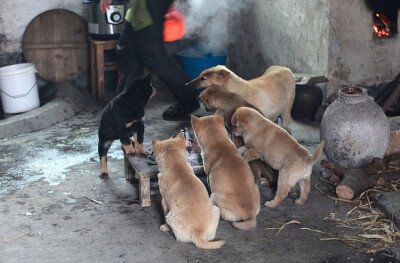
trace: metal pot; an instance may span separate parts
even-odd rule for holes
[[[112,0],[109,8],[105,14],[101,13],[99,6],[101,0],[84,0],[83,3],[87,4],[88,16],[88,33],[93,39],[102,40],[118,39],[123,28],[124,19],[127,7],[128,0]]]
[[[314,116],[318,108],[322,102],[323,95],[322,91],[320,87],[316,85],[296,85],[295,97],[291,111],[292,118],[298,121],[314,121]]]

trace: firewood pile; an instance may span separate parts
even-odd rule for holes
[[[335,203],[342,202],[350,206],[351,209],[346,213],[344,217],[333,212],[326,218],[337,223],[339,228],[345,228],[350,229],[355,232],[352,234],[345,234],[340,232],[334,233],[325,233],[327,236],[319,240],[336,240],[348,245],[357,250],[372,253],[382,249],[389,249],[400,246],[400,232],[398,226],[396,226],[391,215],[388,215],[378,207],[374,205],[375,200],[374,197],[379,193],[396,191],[400,191],[400,130],[391,132],[391,138],[388,151],[383,159],[376,158],[366,167],[362,169],[349,169],[327,160],[322,160],[321,165],[326,169],[332,172],[330,177],[321,177],[320,180],[329,184],[324,186],[318,183],[313,186],[324,196],[335,201]],[[336,192],[336,196],[331,193]]]
[[[390,188],[393,182],[400,181],[400,153],[395,153],[384,159],[374,158],[370,165],[362,169],[348,169],[327,160],[322,160],[321,165],[331,170],[336,177],[341,181],[336,187],[336,193],[339,198],[350,200],[352,199],[366,190],[377,186],[381,186]]]
[[[379,186],[388,187],[392,185],[392,182],[400,181],[400,148],[400,130],[391,132],[390,146],[384,158],[382,159],[378,158],[374,158],[368,166],[364,168],[346,168],[328,160],[322,160],[321,165],[331,171],[332,175],[330,179],[333,182],[341,181],[336,186],[336,193],[339,198],[349,200],[354,198],[366,190]]]

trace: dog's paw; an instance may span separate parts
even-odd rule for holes
[[[101,173],[99,177],[104,180],[107,180],[109,178],[108,173]]]
[[[130,153],[126,153],[127,158],[128,157],[132,157],[136,155],[136,153],[134,152],[128,152]]]
[[[136,155],[143,157],[147,157],[147,154],[143,151],[138,151],[137,150]]]
[[[243,156],[244,152],[246,152],[246,151],[248,148],[247,147],[243,145],[244,146],[241,146],[237,149],[240,155]]]
[[[170,227],[166,224],[164,224],[160,226],[160,230],[164,232],[166,232],[170,231]]]
[[[263,204],[266,206],[270,208],[274,208],[278,205],[274,202],[272,201],[267,201]]]
[[[299,198],[295,200],[295,203],[301,205],[303,205],[305,202],[306,201]]]
[[[266,178],[262,177],[260,180],[260,184],[265,187],[267,187],[271,186],[271,182]]]

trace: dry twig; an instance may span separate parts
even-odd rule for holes
[[[88,200],[93,202],[97,204],[104,205],[104,203],[102,202],[89,197],[85,196],[86,200],[87,198]]]
[[[5,242],[9,242],[20,238],[26,236],[33,234],[32,232],[27,232],[29,233],[25,233],[9,239],[3,241]]]
[[[293,220],[291,221],[290,221],[281,225],[281,227],[277,228],[264,228],[267,230],[279,230],[273,235],[276,236],[287,226],[291,224],[302,224],[299,221]]]
[[[331,234],[326,234],[329,236],[319,239],[324,241],[333,240],[337,240],[358,250],[370,252],[374,252],[380,249],[395,245],[400,244],[400,231],[397,229],[392,220],[388,219],[386,215],[381,211],[373,206],[373,199],[375,194],[400,189],[400,180],[390,182],[390,184],[378,185],[361,193],[355,200],[346,200],[338,198],[327,193],[327,189],[323,189],[317,184],[313,186],[324,196],[335,201],[335,204],[341,201],[353,205],[353,207],[346,213],[344,218],[338,218],[333,212],[329,215],[328,219],[332,220],[338,223],[338,226],[352,229],[355,231],[355,235],[351,236],[342,236]]]

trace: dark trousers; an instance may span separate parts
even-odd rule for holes
[[[182,103],[193,104],[198,104],[195,90],[185,85],[190,79],[184,71],[168,53],[163,41],[163,26],[164,16],[169,5],[165,5],[161,0],[160,2],[165,6],[152,6],[160,1],[151,0],[148,3],[150,12],[153,18],[154,24],[137,31],[133,31],[130,23],[126,22],[117,47],[117,55],[120,65],[120,79],[118,87],[118,91],[122,91],[127,81],[131,81],[143,76],[144,67],[146,67],[151,73],[159,78],[171,91],[175,95],[176,99]]]

